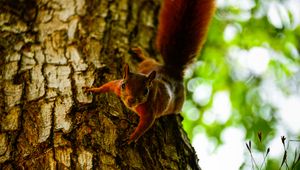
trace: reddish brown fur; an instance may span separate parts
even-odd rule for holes
[[[90,87],[82,87],[84,88],[86,92],[98,93],[113,92],[118,96],[122,95],[121,94],[119,86],[120,86],[121,82],[121,80],[113,80],[115,81],[111,81],[105,84],[100,87],[88,88]]]
[[[205,40],[208,27],[210,21],[215,10],[214,5],[214,0],[164,0],[160,13],[159,21],[159,25],[156,42],[157,48],[162,55],[167,73],[173,77],[178,79],[182,79],[184,70],[189,63],[191,63],[200,50]]]

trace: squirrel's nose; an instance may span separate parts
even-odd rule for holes
[[[127,101],[128,105],[131,106],[133,105],[135,101],[134,98],[130,97],[132,98],[128,98]]]

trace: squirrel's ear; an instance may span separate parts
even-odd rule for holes
[[[123,79],[127,79],[129,74],[129,65],[126,63],[124,67]]]
[[[155,79],[156,75],[156,71],[152,71],[148,77],[148,82],[150,83]]]

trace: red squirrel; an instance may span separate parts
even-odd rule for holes
[[[207,32],[209,24],[214,13],[215,8],[215,4],[214,0],[164,0],[160,12],[158,30],[156,40],[156,47],[163,59],[163,63],[158,62],[145,56],[142,52],[140,48],[134,48],[133,50],[142,61],[138,64],[138,73],[130,72],[128,64],[124,68],[124,74],[122,79],[111,81],[99,87],[84,89],[88,92],[101,93],[112,92],[119,96],[125,105],[140,117],[138,126],[129,138],[128,143],[135,142],[151,127],[156,119],[165,115],[180,113],[185,97],[183,82],[184,69],[193,61],[203,45]]]

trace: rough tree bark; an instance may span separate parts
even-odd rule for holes
[[[126,145],[124,141],[138,124],[138,116],[127,109],[115,95],[110,94],[88,95],[82,92],[82,86],[98,86],[108,81],[122,76],[122,68],[125,62],[133,64],[129,50],[133,46],[139,46],[155,57],[154,43],[160,0],[87,0],[0,0],[0,101],[0,168],[5,169],[199,169],[197,158],[181,125],[182,117],[173,115],[161,118],[155,124],[136,144]]]

